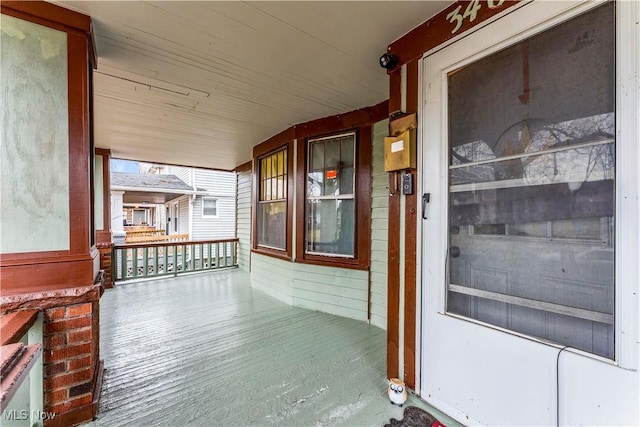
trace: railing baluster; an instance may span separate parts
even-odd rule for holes
[[[121,276],[122,280],[126,280],[128,279],[127,275],[128,259],[128,254],[129,250],[125,248],[121,253]]]
[[[154,249],[154,276],[158,276],[160,273],[159,274],[158,254],[159,248],[160,247],[156,246],[152,249]]]
[[[112,253],[112,273],[115,281],[149,278],[168,275],[176,276],[181,273],[198,272],[233,267],[237,267],[238,260],[237,249],[237,238],[218,241],[207,241],[191,242],[179,241],[168,243],[160,243],[114,246]]]
[[[146,247],[144,248],[143,249],[143,272],[142,276],[144,277],[148,277],[149,276],[148,263],[148,249],[150,249]]]
[[[233,250],[232,249],[233,257],[233,266],[237,266],[238,263],[237,258],[237,243],[235,242],[231,242],[232,246]]]
[[[132,253],[133,251],[132,262],[132,277],[136,279],[138,275],[137,271],[138,261],[138,248],[133,248]]]

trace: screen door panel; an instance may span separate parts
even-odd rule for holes
[[[608,3],[540,34],[450,73],[448,77],[449,189],[448,216],[448,278],[447,311],[482,322],[608,357],[614,358],[614,295],[615,159],[615,48],[614,3]]]

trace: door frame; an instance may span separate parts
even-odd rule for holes
[[[446,253],[447,242],[446,233],[447,191],[446,90],[440,91],[438,100],[427,97],[427,86],[436,72],[442,85],[446,79],[446,71],[429,69],[425,64],[427,59],[445,48],[449,57],[463,59],[448,61],[443,70],[451,70],[486,56],[602,4],[601,2],[530,2],[504,16],[481,27],[470,35],[450,44],[439,46],[425,53],[419,63],[418,158],[421,162],[417,188],[420,193],[431,192],[431,198],[426,210],[427,220],[418,220],[418,233],[421,237],[417,252],[418,262],[417,279],[420,284],[417,297],[421,304],[417,314],[419,351],[416,358],[418,366],[417,390],[424,399],[444,409],[460,421],[468,423],[471,418],[442,402],[434,401],[428,394],[425,374],[427,370],[424,354],[439,344],[427,341],[430,309],[436,308],[437,315],[466,322],[478,323],[466,318],[446,313],[445,256],[429,268],[423,260],[430,256],[435,259]],[[640,3],[623,1],[616,3],[616,156],[615,305],[615,361],[577,350],[567,350],[571,358],[584,357],[608,367],[637,371],[639,363],[638,337],[639,321],[638,299],[640,276],[640,228],[637,221],[640,216],[640,175],[638,171],[640,164],[640,133],[638,92],[627,88],[638,88],[640,31],[635,24],[640,16]],[[544,345],[559,351],[562,346],[494,326],[482,325],[489,329],[506,333],[517,339],[523,338],[535,346]],[[438,178],[435,182],[426,182],[427,170],[435,170]],[[524,27],[516,29],[512,26],[514,20],[527,23]],[[432,109],[438,112],[435,122],[426,113]],[[439,146],[429,145],[425,141],[439,140]],[[434,229],[426,242],[425,233],[430,227]],[[434,122],[439,130],[434,137],[433,126]],[[427,292],[428,287],[434,287],[437,293]]]

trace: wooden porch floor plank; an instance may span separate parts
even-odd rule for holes
[[[386,395],[385,362],[386,332],[363,322],[288,306],[249,287],[249,275],[237,269],[154,281],[125,284],[106,292],[101,301],[101,349],[106,371],[96,426],[231,426],[382,425],[392,417],[401,418],[403,409],[390,405]],[[422,401],[412,397],[412,404],[427,407]],[[454,425],[449,418],[442,416],[444,424]]]

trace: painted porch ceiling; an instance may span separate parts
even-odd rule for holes
[[[392,1],[260,2],[78,1],[61,1],[56,4],[87,14],[93,18],[99,68],[94,73],[96,147],[112,149],[112,157],[229,170],[250,160],[253,146],[295,124],[376,104],[388,98],[388,77],[377,61],[387,45],[444,8],[451,1]]]

